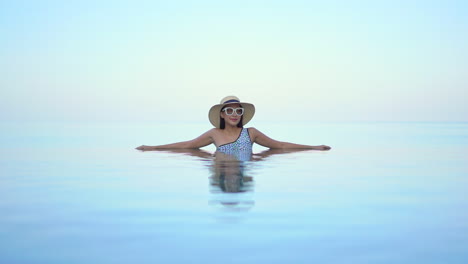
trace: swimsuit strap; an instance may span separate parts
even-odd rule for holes
[[[252,150],[252,142],[251,142],[249,133],[247,128],[243,128],[237,140],[233,142],[219,146],[216,151],[219,151],[227,153],[234,151],[245,150]]]

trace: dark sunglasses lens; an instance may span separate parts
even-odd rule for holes
[[[238,108],[237,110],[236,108],[236,114],[238,115],[242,115],[243,113],[243,109],[242,108]]]
[[[225,110],[226,114],[231,115],[233,114],[234,110],[233,108],[226,108]]]

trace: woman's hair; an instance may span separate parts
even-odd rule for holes
[[[220,129],[225,129],[225,121],[224,119],[220,117]],[[242,115],[238,124],[237,123],[237,127],[242,128],[243,128],[243,115]],[[224,107],[220,110],[223,111],[223,109],[226,107]]]

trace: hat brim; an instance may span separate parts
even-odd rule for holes
[[[226,105],[231,104],[233,103],[228,103],[224,104],[219,104],[215,105],[210,108],[208,117],[210,122],[214,127],[219,128],[220,128],[220,115],[221,109]],[[242,124],[243,126],[247,124],[253,117],[255,113],[255,107],[253,104],[244,102],[240,102],[237,104],[239,104],[244,108],[244,112],[242,120]]]

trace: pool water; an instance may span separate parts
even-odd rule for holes
[[[317,263],[468,263],[468,123],[311,123],[255,124],[256,128],[278,140],[316,145],[323,144],[332,146],[332,151],[271,151],[254,145],[254,154],[245,160],[215,153],[213,145],[198,151],[138,151],[133,148],[143,144],[155,145],[194,138],[210,127],[200,123],[175,123],[141,124],[127,123],[89,124],[3,123],[0,132],[0,263]]]

